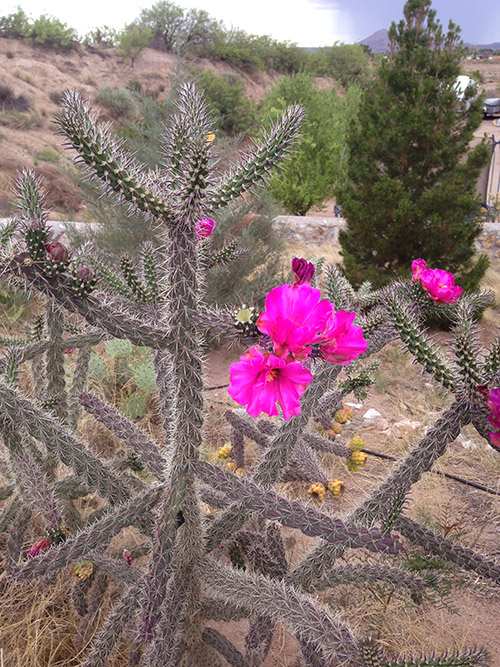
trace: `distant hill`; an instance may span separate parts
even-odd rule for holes
[[[381,29],[364,39],[358,42],[358,44],[367,46],[374,52],[378,53],[382,53],[387,51],[389,47],[388,30],[386,29]]]
[[[357,43],[361,45],[367,45],[373,52],[380,53],[388,51],[389,47],[388,29],[381,29]],[[475,44],[466,42],[463,44],[467,47],[474,47],[480,50],[489,50],[493,51],[500,50],[500,42],[496,42],[489,44]]]

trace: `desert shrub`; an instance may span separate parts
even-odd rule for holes
[[[358,93],[353,87],[344,98],[339,97],[335,89],[319,89],[309,75],[304,72],[288,77],[282,78],[263,99],[259,108],[259,117],[262,122],[269,122],[269,116],[273,121],[288,104],[299,103],[306,109],[306,120],[303,127],[302,135],[295,147],[293,157],[286,162],[280,174],[274,177],[270,183],[270,189],[277,201],[281,203],[287,212],[294,215],[305,215],[311,207],[319,204],[333,194],[334,189],[342,175],[346,157],[342,160],[347,130],[357,112]]]
[[[55,105],[59,106],[62,100],[64,95],[64,91],[52,91],[48,94],[50,99]]]
[[[217,27],[217,22],[212,19],[205,10],[185,9],[168,0],[161,0],[150,8],[142,10],[137,24],[151,32],[150,44],[153,48],[181,54],[212,40],[212,33]]]
[[[108,86],[104,86],[99,89],[96,96],[96,102],[101,105],[112,118],[116,119],[128,116],[132,113],[135,107],[133,98],[128,90]]]
[[[41,15],[33,21],[30,32],[29,39],[38,44],[51,48],[56,48],[67,47],[74,43],[79,41],[77,32],[71,27],[54,17],[46,15]]]
[[[311,53],[307,67],[310,72],[316,76],[333,77],[345,87],[355,84],[359,86],[363,86],[367,84],[369,76],[369,59],[367,54],[361,45],[337,43],[330,47],[324,47],[315,52]]]
[[[115,44],[117,49],[117,53],[122,57],[130,59],[132,68],[137,58],[144,49],[150,44],[153,34],[152,28],[138,21],[135,21],[125,26],[125,28],[116,35]]]
[[[246,131],[251,126],[255,119],[255,110],[253,101],[246,96],[245,89],[242,79],[234,74],[215,75],[211,70],[204,70],[195,77],[209,103],[219,128],[228,133],[232,134]]]
[[[0,37],[11,39],[22,39],[30,36],[31,24],[28,16],[19,6],[16,11],[8,15],[0,17]]]
[[[6,52],[6,56],[8,59],[12,59],[14,58],[14,54],[11,50],[7,50]]]
[[[82,42],[86,45],[106,49],[114,47],[115,45],[118,33],[116,29],[105,25],[91,29],[87,34]]]

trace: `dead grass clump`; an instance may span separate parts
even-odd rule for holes
[[[47,210],[53,209],[67,213],[74,214],[79,211],[83,203],[82,196],[78,187],[73,181],[56,167],[49,164],[44,164],[37,167],[35,171],[39,175],[43,177],[44,190],[46,197],[45,201]]]
[[[7,84],[0,83],[0,110],[5,111],[14,110],[18,112],[27,112],[30,108],[30,101],[23,95],[16,96],[13,89]]]

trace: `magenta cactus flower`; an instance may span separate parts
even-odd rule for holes
[[[198,240],[205,238],[210,237],[215,227],[215,220],[208,218],[203,218],[196,223],[195,228],[196,236]]]
[[[66,246],[59,242],[55,241],[50,243],[44,243],[45,249],[51,260],[59,264],[63,264],[67,262],[69,257],[69,252]]]
[[[353,324],[356,314],[342,310],[334,311],[332,307],[332,312],[327,324],[325,331],[321,334],[321,341],[319,345],[319,353],[321,358],[327,361],[341,365],[347,365],[361,354],[365,353],[367,348],[367,342],[364,338],[362,328]]]
[[[292,259],[292,270],[294,275],[293,280],[292,286],[300,285],[306,283],[310,284],[315,272],[315,266],[311,263],[304,259],[296,257]]]
[[[248,414],[257,418],[262,412],[270,416],[278,415],[278,410],[276,404],[280,405],[285,421],[293,416],[300,414],[301,408],[299,400],[305,391],[308,385],[313,379],[311,373],[291,357],[285,358],[279,357],[267,352],[258,346],[254,346],[240,357],[240,361],[231,365],[229,369],[230,375],[230,383],[228,392],[235,401],[246,408]]]
[[[438,269],[424,269],[421,274],[421,283],[423,288],[428,292],[431,299],[437,303],[455,303],[459,297],[463,292],[463,288],[459,286],[455,285],[455,280],[453,274],[444,270]]]
[[[496,430],[488,433],[490,440],[490,444],[496,449],[500,450],[500,425],[500,388],[494,388],[490,390],[487,401],[488,406],[492,414],[488,418],[488,420]]]
[[[38,539],[32,546],[27,555],[27,558],[30,559],[46,551],[50,548],[51,544],[51,539],[47,536],[43,536]]]
[[[321,294],[320,290],[312,288],[309,284],[305,283],[293,287],[287,284],[276,287],[267,294],[265,305],[266,309],[260,316],[257,322],[257,327],[261,332],[269,335],[273,341],[275,355],[285,357],[290,353],[296,356],[304,358],[312,352],[310,345],[317,341],[317,334],[325,330],[327,322],[332,310],[332,304],[327,300],[320,301]]]
[[[412,261],[413,282],[419,282],[421,279],[422,272],[427,269],[427,264],[425,260],[421,259],[416,259]]]

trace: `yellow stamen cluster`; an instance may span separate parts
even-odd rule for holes
[[[335,479],[328,482],[328,489],[333,495],[338,497],[342,495],[345,489],[345,484],[341,481],[337,479]]]

